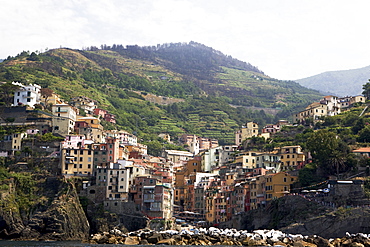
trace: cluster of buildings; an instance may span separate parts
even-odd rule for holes
[[[315,102],[309,105],[302,111],[298,113],[293,115],[293,121],[296,123],[303,123],[307,122],[307,120],[315,122],[319,121],[322,117],[333,116],[340,114],[343,110],[347,109],[356,103],[365,103],[366,97],[361,95],[357,96],[353,96],[339,97],[330,95],[326,96],[318,102]]]
[[[120,214],[138,210],[149,218],[169,219],[174,215],[188,219],[204,221],[210,224],[217,224],[230,220],[234,215],[266,205],[269,201],[283,196],[291,191],[291,185],[297,181],[297,171],[311,159],[309,153],[303,152],[300,146],[284,146],[269,152],[245,151],[240,148],[244,140],[256,136],[267,138],[289,123],[284,120],[260,129],[257,123],[249,122],[236,132],[234,145],[219,146],[218,140],[191,135],[183,135],[178,139],[189,151],[164,150],[160,158],[148,155],[146,146],[138,142],[136,135],[123,130],[105,130],[100,121],[115,123],[115,116],[106,110],[99,108],[96,101],[83,96],[73,98],[67,103],[55,94],[46,96],[41,94],[42,88],[37,85],[24,85],[16,83],[20,89],[15,92],[13,107],[2,107],[0,124],[10,126],[23,126],[26,131],[7,135],[0,143],[0,156],[10,156],[22,153],[26,144],[31,145],[31,150],[46,149],[50,152],[44,156],[58,159],[59,174],[68,177],[80,177],[83,182],[81,193],[96,203],[102,203],[105,209]],[[304,116],[334,115],[355,102],[362,102],[363,99],[356,97],[339,99],[333,96],[328,96],[318,103],[311,104],[306,110],[295,116],[302,120]],[[33,135],[51,133],[64,139],[56,145],[26,141]],[[160,137],[170,142],[170,135],[161,133]],[[49,111],[41,110],[37,105],[49,106]]]
[[[198,154],[181,166],[175,166],[175,187],[174,200],[175,212],[188,212],[188,214],[180,213],[180,216],[189,219],[193,218],[205,221],[210,224],[216,224],[230,220],[235,215],[250,210],[265,206],[269,201],[283,196],[291,191],[291,185],[297,181],[297,170],[303,167],[307,160],[307,154],[303,153],[300,146],[287,146],[279,148],[269,153],[250,151],[239,151],[237,145],[230,145],[226,146],[220,146]],[[212,157],[211,162],[208,157]]]

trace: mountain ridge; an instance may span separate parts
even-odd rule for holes
[[[93,47],[82,50],[63,48],[49,50],[43,53],[23,52],[14,57],[8,58],[0,64],[0,80],[9,82],[18,81],[25,83],[35,83],[53,90],[67,100],[75,96],[84,95],[98,101],[100,106],[117,115],[117,124],[130,131],[137,130],[142,133],[154,133],[167,132],[175,136],[181,133],[190,133],[223,140],[227,143],[233,143],[233,132],[247,121],[256,121],[262,126],[267,123],[271,123],[281,118],[287,118],[313,101],[318,100],[321,96],[318,91],[307,89],[292,81],[282,81],[268,77],[261,71],[248,63],[240,61],[204,45],[193,42],[189,44],[180,43],[164,45],[152,48],[135,46],[104,46],[100,49]],[[182,99],[182,102],[164,105],[153,103],[145,100],[145,94]],[[246,107],[273,109],[279,110],[275,116],[268,114],[263,110],[250,110]]]
[[[362,94],[362,85],[368,81],[369,77],[370,70],[370,66],[365,66],[365,67],[354,69],[333,71],[329,71],[305,78],[294,80],[298,83],[303,86],[317,90],[323,93],[333,94],[337,96],[353,96]]]

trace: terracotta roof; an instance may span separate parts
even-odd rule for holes
[[[353,152],[358,153],[370,153],[370,147],[365,147],[355,150],[353,150]]]

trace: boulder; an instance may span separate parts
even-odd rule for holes
[[[148,243],[153,244],[155,244],[162,240],[163,238],[162,234],[158,233],[155,232],[154,234],[147,238]]]
[[[130,236],[126,237],[124,244],[127,245],[139,245],[140,243],[139,238],[134,236]]]
[[[176,245],[176,241],[172,238],[166,238],[168,239],[163,239],[157,242],[156,245]]]
[[[318,246],[312,243],[307,242],[302,240],[295,242],[293,244],[294,247],[316,247]]]

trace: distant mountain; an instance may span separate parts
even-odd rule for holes
[[[361,95],[363,90],[362,91],[362,86],[367,83],[370,78],[370,66],[367,67],[356,69],[338,71],[334,71],[326,72],[313,76],[307,78],[296,80],[299,84],[308,88],[315,89],[325,94],[329,93],[338,96],[348,96]]]
[[[268,77],[255,66],[231,57],[204,45],[194,42],[188,43],[173,43],[146,47],[117,45],[96,47],[90,47],[83,50],[63,49],[54,49],[40,54],[23,52],[15,57],[9,57],[0,64],[0,81],[19,81],[25,83],[35,83],[53,90],[67,100],[80,94],[98,101],[99,106],[117,115],[117,124],[127,130],[142,133],[170,133],[173,138],[182,133],[187,133],[219,139],[224,143],[233,143],[235,130],[247,121],[254,121],[262,125],[274,122],[278,119],[286,119],[312,102],[322,97],[318,91],[305,88],[294,81],[282,81]],[[151,95],[162,96],[161,101],[150,101]],[[267,114],[272,112],[276,115]]]

